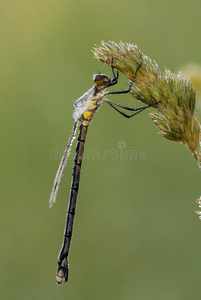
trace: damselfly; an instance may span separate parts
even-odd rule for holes
[[[121,91],[104,91],[109,87],[117,84],[119,73],[115,73],[113,66],[113,59],[111,66],[113,77],[111,80],[107,75],[101,74],[94,75],[93,79],[96,84],[84,94],[80,98],[74,102],[74,114],[73,112],[74,125],[65,150],[55,178],[49,202],[50,208],[55,201],[62,175],[67,162],[73,140],[75,136],[78,125],[80,122],[79,133],[77,139],[76,154],[75,154],[70,195],[65,228],[63,244],[58,259],[58,266],[56,276],[56,283],[61,284],[68,281],[68,257],[70,248],[73,226],[75,212],[78,192],[81,166],[82,162],[85,140],[89,124],[98,108],[105,102],[107,103],[123,116],[127,118],[131,118],[141,112],[145,109],[151,106],[151,105],[139,108],[131,108],[117,103],[105,98],[107,95],[121,94],[125,94],[130,92],[138,71],[142,64],[136,69],[133,79],[130,83],[128,89]],[[119,108],[133,112],[129,115],[123,112]]]

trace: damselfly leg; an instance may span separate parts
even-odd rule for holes
[[[127,118],[130,118],[138,114],[147,108],[148,108],[154,105],[152,104],[139,108],[135,108],[129,107],[122,105],[110,100],[106,99],[105,100],[106,104],[107,103],[118,112],[122,115]],[[110,91],[105,93],[105,95],[106,95],[125,94],[130,92],[133,84],[136,78],[137,74],[139,70],[142,65],[142,63],[140,63],[135,72],[132,80],[129,85],[129,88],[125,90],[115,91]],[[117,75],[115,74],[113,64],[113,59],[112,57],[111,67],[114,78],[111,80],[112,84],[110,85],[113,85],[117,83],[118,76],[118,72],[117,70]],[[129,111],[133,111],[136,112],[130,115],[129,115],[123,112],[119,109],[116,107],[119,107]]]
[[[113,108],[122,115],[127,118],[130,118],[138,114],[144,110],[154,105],[152,104],[139,108],[132,108],[124,106],[110,100],[105,101]],[[134,111],[136,112],[130,115],[127,114],[118,109],[117,107],[119,107],[129,111]]]

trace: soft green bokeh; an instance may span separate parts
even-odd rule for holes
[[[197,0],[142,1],[42,0],[0,0],[0,27],[1,47],[0,78],[1,182],[1,244],[0,251],[1,261],[0,298],[4,300],[50,299],[89,300],[109,299],[122,300],[179,300],[200,299],[201,264],[201,223],[194,211],[198,208],[195,201],[201,194],[201,173],[189,152],[183,145],[167,141],[157,134],[157,129],[148,115],[148,110],[132,119],[126,120],[105,104],[96,114],[89,129],[86,145],[86,158],[83,163],[73,240],[70,255],[70,271],[69,282],[61,287],[56,286],[55,279],[57,256],[61,246],[71,178],[72,157],[67,166],[56,204],[49,210],[48,201],[57,168],[71,130],[73,102],[93,85],[92,74],[101,71],[111,76],[111,70],[94,59],[90,50],[103,39],[136,43],[140,50],[157,61],[162,70],[165,65],[173,71],[189,63],[201,63],[201,23],[200,18],[201,2]],[[141,105],[129,95],[111,97],[115,101],[137,107]],[[105,159],[87,157],[92,149],[101,154],[109,153]],[[135,150],[135,159],[125,159],[125,150]],[[121,75],[119,87],[127,88],[127,81]],[[110,156],[112,149],[118,152],[117,160]]]

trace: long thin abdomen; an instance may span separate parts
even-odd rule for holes
[[[80,173],[83,155],[84,149],[84,144],[87,132],[88,126],[83,126],[81,123],[79,134],[77,140],[78,140],[76,148],[76,152],[74,162],[72,178],[72,182],[71,186],[69,203],[66,222],[64,237],[63,245],[59,255],[58,263],[58,267],[56,277],[56,281],[58,284],[62,284],[64,280],[66,283],[68,279],[68,258],[70,247],[73,228],[74,217],[75,213],[77,200],[77,196],[79,185]]]

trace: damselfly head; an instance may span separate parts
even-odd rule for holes
[[[110,83],[110,79],[107,75],[101,74],[95,74],[93,77],[94,82],[99,85],[106,84],[106,83]]]

